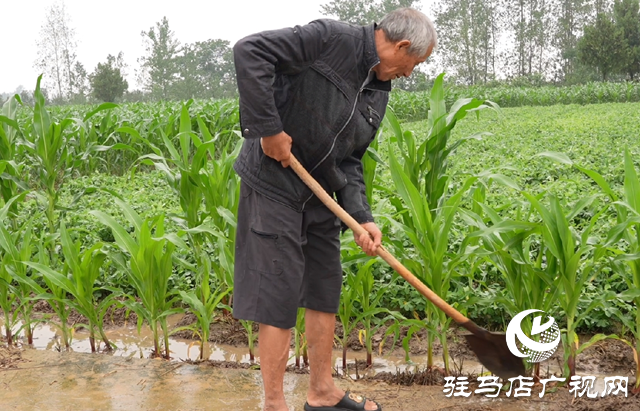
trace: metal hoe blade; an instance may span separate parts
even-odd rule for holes
[[[484,329],[482,335],[474,334],[465,334],[464,336],[473,352],[475,353],[479,361],[490,371],[501,378],[506,379],[525,375],[525,368],[522,359],[512,354],[507,345],[505,334],[497,333],[492,333]]]

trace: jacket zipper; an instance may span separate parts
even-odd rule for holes
[[[354,103],[349,117],[343,126],[338,132],[334,138],[332,145],[327,153],[308,173],[312,173],[320,165],[326,160],[333,150],[338,137],[350,122],[355,112],[355,111],[359,97],[362,92],[367,84],[367,80],[369,79],[369,75],[373,67],[379,63],[377,63],[369,68],[367,77],[364,81],[355,97]],[[302,204],[302,210],[304,210],[307,202],[314,196],[313,192]]]

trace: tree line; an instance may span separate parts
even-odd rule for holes
[[[449,80],[464,84],[490,84],[500,81],[533,85],[551,82],[558,84],[574,84],[597,80],[636,80],[640,71],[640,0],[441,0],[436,2],[431,13],[439,34],[439,45],[433,56],[436,64],[429,65],[432,72],[447,71]],[[46,92],[54,103],[83,103],[91,100],[99,101],[180,100],[192,98],[209,99],[236,97],[236,85],[231,46],[228,40],[214,39],[192,43],[180,43],[166,18],[140,33],[146,53],[137,60],[136,78],[141,89],[130,91],[126,80],[128,67],[122,54],[108,56],[89,73],[77,57],[75,34],[63,2],[57,2],[50,7],[40,31],[36,67],[43,73]],[[386,13],[399,7],[419,7],[419,0],[332,0],[321,6],[320,12],[326,16],[361,25],[381,20]],[[422,90],[429,87],[431,74],[417,70],[409,79],[394,80],[394,86],[407,90]],[[22,98],[28,102],[30,95],[23,89]]]
[[[40,32],[38,44],[38,55],[34,65],[43,74],[44,92],[55,103],[85,103],[92,100],[97,101],[183,100],[192,98],[207,99],[236,97],[235,74],[230,44],[228,40],[214,39],[182,44],[170,28],[166,17],[148,29],[140,32],[146,53],[137,60],[139,68],[134,71],[141,89],[129,92],[129,85],[126,79],[128,67],[121,51],[117,56],[109,55],[90,74],[76,56],[75,32],[63,2],[56,2],[48,10]],[[22,87],[19,91],[23,100],[28,103],[32,97]]]
[[[488,83],[500,78],[514,79],[523,78],[539,82],[550,81],[561,84],[573,84],[596,80],[635,80],[640,69],[640,17],[638,0],[449,0],[438,2],[434,15],[439,34],[440,46],[438,51],[442,66],[448,67],[461,83],[471,84]]]

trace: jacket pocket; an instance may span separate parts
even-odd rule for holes
[[[374,108],[370,105],[367,105],[366,110],[363,114],[367,120],[369,124],[373,126],[376,130],[378,129],[381,123],[382,119],[381,114]]]

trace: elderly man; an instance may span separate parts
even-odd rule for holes
[[[370,233],[354,239],[367,254],[374,255],[381,241],[381,233],[375,224],[365,195],[361,159],[375,135],[385,112],[392,79],[409,76],[416,65],[425,61],[436,44],[436,34],[432,23],[424,14],[413,9],[400,9],[390,13],[377,25],[359,27],[332,20],[318,20],[307,25],[255,34],[241,40],[233,47],[240,101],[241,128],[245,141],[234,167],[241,179],[235,261],[234,317],[259,323],[259,353],[265,393],[264,410],[277,411],[288,410],[283,391],[283,378],[289,354],[291,328],[295,326],[298,307],[306,308],[305,320],[311,376],[305,411],[382,410],[377,403],[338,389],[332,378],[332,349],[336,313],[338,309],[342,279],[339,236],[341,223],[312,193],[288,166],[292,152],[319,182]]]

